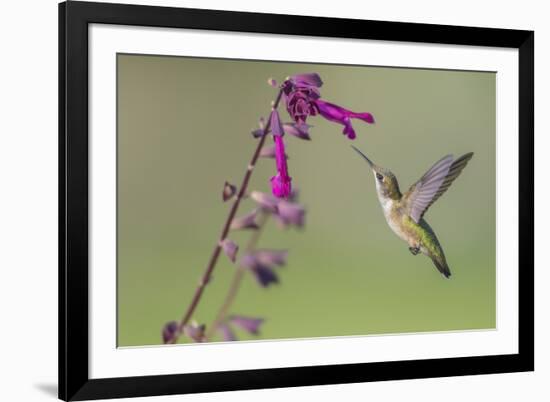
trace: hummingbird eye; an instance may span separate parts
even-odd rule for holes
[[[380,181],[384,180],[383,179],[383,176],[381,174],[377,173],[376,174],[376,178]]]

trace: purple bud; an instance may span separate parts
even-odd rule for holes
[[[318,88],[323,85],[321,78],[317,73],[305,73],[303,74],[299,74],[291,76],[290,79],[295,85],[300,85],[313,86]]]
[[[163,341],[165,344],[173,340],[177,331],[178,327],[178,325],[176,321],[172,321],[165,324],[165,325],[162,332]]]
[[[244,216],[238,218],[234,218],[231,224],[230,229],[235,230],[248,229],[252,229],[254,230],[259,228],[255,220],[257,213],[256,209],[250,213]]]
[[[226,324],[220,324],[217,329],[221,334],[224,341],[228,342],[232,341],[236,341],[237,339],[234,333],[230,327]]]
[[[256,130],[252,130],[251,133],[254,138],[258,138],[263,136],[264,134],[264,129],[254,129]]]
[[[231,240],[227,238],[220,242],[220,246],[221,246],[224,252],[232,262],[235,262],[237,253],[239,248],[237,244]]]
[[[259,329],[264,320],[263,318],[254,318],[237,315],[232,315],[229,319],[231,323],[243,329],[251,334],[258,335],[259,333]]]
[[[204,324],[198,325],[197,323],[193,323],[184,326],[184,333],[190,338],[196,342],[204,342],[205,340],[205,331],[206,327]]]
[[[288,255],[288,250],[276,250],[262,249],[254,252],[254,255],[260,264],[270,266],[277,265],[281,266],[286,264],[286,262]]]
[[[249,197],[253,200],[264,210],[272,212],[276,212],[279,200],[273,196],[269,194],[257,191],[252,191]]]
[[[276,87],[277,85],[277,81],[275,79],[271,78],[268,79],[268,84],[273,87]]]
[[[222,194],[222,198],[224,202],[228,201],[230,199],[236,194],[237,188],[237,187],[226,181],[224,184],[224,186]]]
[[[274,136],[283,136],[284,132],[283,127],[281,123],[280,118],[278,111],[275,108],[271,113],[271,120],[270,127],[271,125],[271,130]]]
[[[285,133],[296,137],[305,140],[311,140],[308,129],[312,127],[312,126],[308,124],[304,123],[283,123],[283,128]]]
[[[305,209],[299,204],[281,200],[278,204],[278,211],[275,217],[284,225],[294,225],[300,227],[304,226],[305,220]]]

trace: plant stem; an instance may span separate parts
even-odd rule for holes
[[[219,310],[215,320],[209,328],[205,339],[210,339],[214,334],[219,325],[224,321],[231,306],[238,292],[246,270],[242,267],[238,267],[234,274],[227,294],[222,305]],[[269,213],[262,212],[258,224],[258,228],[251,236],[245,249],[245,253],[249,253],[255,249],[261,234],[261,232],[265,225],[269,217]]]
[[[175,343],[182,332],[185,326],[191,318],[200,300],[205,287],[209,281],[216,264],[221,251],[221,242],[226,238],[241,201],[246,192],[252,173],[268,134],[270,128],[271,118],[266,121],[264,128],[263,134],[259,140],[256,148],[243,179],[236,198],[230,210],[217,243],[212,253],[208,264],[196,289],[193,297],[185,313],[178,326],[177,331],[171,343]],[[271,114],[278,106],[283,93],[281,88],[273,104]]]

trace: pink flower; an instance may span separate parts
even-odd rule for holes
[[[287,198],[291,193],[291,178],[288,174],[288,168],[285,153],[285,147],[283,137],[278,135],[274,136],[275,144],[275,155],[277,171],[277,175],[271,178],[271,186],[273,195],[279,198]]]
[[[303,125],[309,116],[315,116],[319,114],[327,120],[344,125],[343,133],[350,139],[354,139],[356,134],[351,122],[352,118],[359,119],[370,124],[374,124],[374,117],[369,112],[358,113],[325,101],[321,99],[319,89],[322,85],[322,81],[317,73],[311,73],[309,74],[302,74],[293,76],[286,80],[283,85],[283,90],[287,111],[295,122],[299,125]]]
[[[271,186],[273,195],[279,198],[287,198],[291,193],[291,178],[288,173],[287,159],[286,157],[284,139],[283,141],[284,130],[277,110],[273,110],[271,116],[271,128],[275,144],[275,157],[276,161],[277,175],[271,178]]]

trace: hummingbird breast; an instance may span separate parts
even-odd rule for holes
[[[384,198],[380,197],[380,203],[384,213],[385,218],[389,226],[396,235],[400,238],[410,244],[411,234],[404,223],[404,219],[405,215],[404,211],[399,201],[388,198]]]
[[[410,248],[419,249],[421,253],[431,258],[437,268],[445,277],[449,277],[451,274],[446,261],[445,255],[435,233],[427,222],[422,217],[418,223],[410,217],[400,199],[393,199],[379,195],[379,200],[383,210],[385,218],[389,226],[396,235],[408,244]]]
[[[404,207],[399,200],[394,200],[388,199],[379,199],[387,222],[394,233],[411,247],[418,247],[423,254],[431,256],[434,255],[441,255],[444,259],[443,251],[434,232],[427,222],[423,218],[417,224],[407,213]]]

